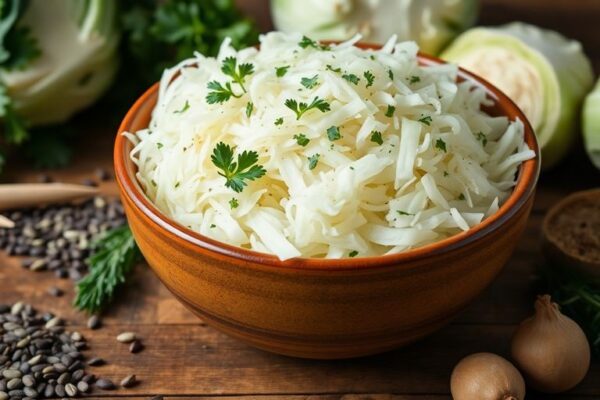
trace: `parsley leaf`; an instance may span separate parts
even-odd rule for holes
[[[32,35],[30,29],[26,27],[14,27],[3,37],[3,59],[1,60],[2,68],[8,70],[22,70],[26,68],[29,63],[39,57],[41,54],[37,41]]]
[[[336,73],[341,73],[341,68],[337,67],[339,68],[334,68],[330,65],[329,64],[326,66],[327,70],[329,70]]]
[[[208,83],[207,88],[212,91],[208,93],[206,97],[207,104],[223,103],[229,100],[232,96],[239,99],[242,95],[236,95],[232,90],[230,82],[227,82],[224,87],[217,81],[212,81]]]
[[[342,78],[355,85],[358,85],[360,78],[354,74],[344,74],[343,73]]]
[[[287,66],[277,67],[275,68],[277,77],[283,77],[287,72],[290,67],[289,65]]]
[[[311,78],[303,77],[301,80],[301,85],[308,89],[311,89],[317,86],[318,82],[318,75],[316,75]]]
[[[428,126],[430,126],[432,121],[432,117],[430,116],[426,116],[421,118],[420,117],[419,122],[420,122]]]
[[[487,144],[488,140],[486,136],[483,132],[478,132],[476,138],[477,136],[477,140],[482,142],[482,145],[485,147]]]
[[[404,216],[413,216],[416,214],[406,212],[401,210],[398,210],[396,211],[399,215]]]
[[[348,256],[351,258],[356,257],[359,253],[358,251],[354,250],[353,250],[349,252]]]
[[[388,105],[385,114],[385,116],[390,118],[393,117],[396,107],[394,106]]]
[[[463,193],[461,193],[458,198],[460,200],[465,200],[465,197]]]
[[[251,115],[253,111],[254,106],[253,103],[254,102],[248,102],[246,106],[246,115],[249,119]]]
[[[368,88],[373,85],[375,78],[371,71],[365,71],[363,75],[367,81],[366,88]]]
[[[179,114],[183,113],[189,109],[190,107],[190,105],[187,99],[185,102],[185,103],[181,109],[179,110],[174,111],[175,114]]]
[[[383,144],[383,141],[381,132],[377,131],[372,131],[370,139],[370,141],[378,144],[381,145]]]
[[[309,104],[302,102],[298,103],[295,99],[287,99],[284,105],[296,113],[296,119],[299,120],[305,112],[315,108],[323,112],[330,111],[330,105],[323,99],[318,98],[320,97],[315,97],[311,103]]]
[[[327,45],[323,45],[318,42],[311,39],[306,36],[303,36],[301,40],[298,44],[300,47],[305,49],[309,47],[322,50],[328,50],[331,48]]]
[[[282,125],[284,121],[283,117],[280,117],[275,120],[274,125],[278,126]]]
[[[335,126],[332,126],[327,129],[327,135],[329,140],[331,141],[335,141],[340,139],[341,137],[339,127]]]
[[[411,76],[409,81],[411,85],[412,84],[422,81],[420,80],[422,79],[418,76]]]
[[[320,156],[319,152],[314,154],[308,158],[309,162],[309,169],[312,170],[317,166]]]
[[[221,170],[220,175],[226,178],[225,186],[237,192],[241,192],[247,184],[246,180],[252,181],[265,175],[266,171],[262,165],[258,165],[258,153],[254,151],[244,151],[237,156],[237,162],[233,162],[233,148],[222,142],[218,142],[211,156],[212,163]]]
[[[239,203],[237,199],[235,198],[231,198],[229,201],[230,208],[233,209],[237,208],[239,205]]]
[[[391,79],[389,80],[394,80],[394,75],[392,70],[390,68],[388,71],[388,77]]]
[[[447,149],[446,144],[444,140],[440,138],[438,138],[435,143],[435,147],[438,149],[443,150],[441,151],[447,152]]]
[[[244,87],[245,79],[248,75],[254,74],[254,65],[250,63],[244,63],[237,66],[237,59],[231,56],[224,59],[222,65],[221,70],[224,74],[229,76],[240,86],[244,93],[246,93],[246,88]]]
[[[292,137],[296,140],[297,144],[303,147],[307,146],[310,141],[304,134],[297,134]]]
[[[160,149],[164,146],[161,142],[157,142],[157,148]]]

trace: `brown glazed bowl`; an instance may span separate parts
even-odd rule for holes
[[[515,189],[497,213],[468,231],[433,244],[395,255],[335,260],[299,258],[283,262],[274,256],[224,244],[194,232],[166,217],[147,199],[135,176],[136,168],[128,156],[132,146],[121,133],[147,128],[157,99],[158,85],[154,85],[133,105],[119,128],[114,149],[114,160],[121,197],[134,236],[146,260],[160,279],[181,303],[214,328],[256,347],[277,353],[305,358],[334,359],[362,356],[387,351],[417,340],[445,325],[480,294],[498,274],[511,255],[524,228],[533,203],[535,186],[540,168],[539,150],[532,128],[516,105],[495,87],[466,71],[460,71],[460,79],[473,80],[486,89],[494,105],[487,110],[490,114],[522,120],[525,125],[525,140],[538,156],[522,164]],[[443,61],[420,54],[420,63],[429,65]]]

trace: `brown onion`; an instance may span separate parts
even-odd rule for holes
[[[452,373],[451,380],[451,392],[454,400],[523,400],[525,397],[525,383],[519,371],[507,360],[497,355],[490,353],[475,353],[464,358],[457,364]]]
[[[529,385],[539,391],[549,393],[556,393],[568,390],[578,384],[586,376],[590,363],[590,346],[584,333],[577,323],[560,312],[557,303],[552,303],[549,295],[539,296],[535,304],[535,315],[522,322],[512,339],[511,349],[512,357],[517,365],[524,374]]]

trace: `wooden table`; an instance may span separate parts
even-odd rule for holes
[[[509,340],[518,322],[531,313],[535,292],[535,269],[540,261],[539,246],[540,224],[547,207],[570,192],[600,185],[600,178],[579,147],[557,170],[544,173],[540,181],[534,210],[525,233],[520,239],[515,254],[495,283],[452,324],[417,344],[382,355],[354,360],[324,362],[294,359],[255,350],[208,327],[182,307],[159,282],[145,265],[138,266],[131,282],[104,317],[104,328],[93,332],[85,328],[86,317],[72,309],[73,287],[69,280],[58,281],[52,273],[36,273],[23,270],[17,261],[0,254],[0,304],[24,299],[39,309],[52,311],[66,318],[88,338],[91,348],[87,355],[100,355],[109,361],[107,365],[89,370],[117,381],[131,373],[136,373],[142,384],[134,388],[112,392],[95,392],[93,396],[135,398],[157,394],[176,395],[180,398],[225,399],[341,399],[348,400],[371,399],[434,400],[449,399],[449,376],[454,365],[462,356],[479,351],[489,351],[507,355]],[[558,29],[583,41],[596,67],[600,67],[600,36],[597,32],[600,16],[600,0],[485,0],[482,12],[483,23],[497,23],[521,19]],[[47,172],[55,179],[76,182],[91,175],[97,166],[111,167],[112,131],[101,126],[101,134],[92,137],[81,135],[76,158],[68,170]],[[570,393],[553,397],[529,393],[527,399],[600,399],[600,363],[595,361],[585,381]],[[146,347],[143,352],[133,355],[115,341],[115,336],[123,330],[133,330],[141,336]],[[34,181],[37,173],[22,166],[14,166],[2,179],[8,181]],[[66,290],[66,296],[56,299],[46,294],[46,288],[56,285]],[[114,181],[101,185],[106,194],[116,194]]]

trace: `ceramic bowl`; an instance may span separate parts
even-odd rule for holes
[[[525,228],[532,205],[540,164],[539,156],[522,164],[515,189],[498,212],[470,230],[433,244],[395,255],[337,260],[298,258],[283,262],[274,256],[240,248],[222,243],[194,232],[164,216],[145,195],[135,176],[136,168],[128,156],[132,146],[120,133],[147,128],[157,99],[158,85],[154,85],[133,105],[119,128],[114,149],[114,161],[121,197],[134,236],[147,262],[164,284],[182,304],[214,328],[256,347],[276,353],[307,358],[332,359],[355,357],[387,351],[417,340],[439,329],[450,321],[485,289],[498,274],[513,252],[519,236]],[[525,126],[525,141],[539,155],[535,136],[526,118],[516,105],[495,87],[472,74],[461,70],[459,79],[473,80],[486,90],[494,105],[485,110],[494,115],[523,120]],[[421,64],[437,64],[443,61],[420,54]]]

